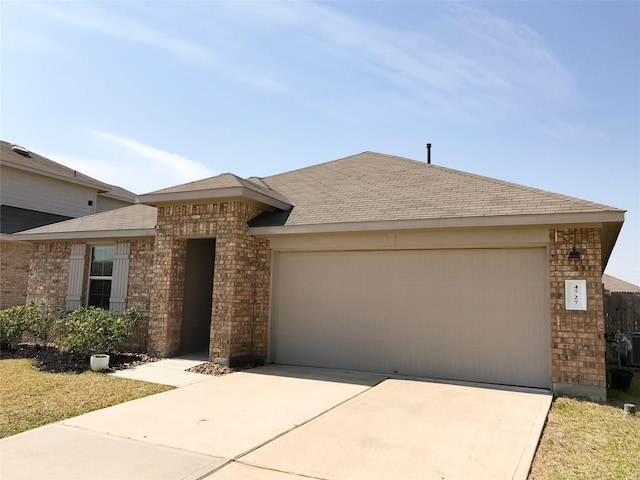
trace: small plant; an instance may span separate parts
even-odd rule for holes
[[[62,346],[67,348],[73,353],[85,356],[98,353],[108,353],[122,344],[133,333],[134,329],[142,317],[134,306],[121,313],[112,313],[97,307],[81,307],[65,316],[59,321],[57,330],[59,335],[58,343]]]
[[[60,307],[52,306],[43,300],[30,303],[32,310],[26,328],[36,339],[46,346],[57,326],[57,324],[64,314],[64,310]]]
[[[33,306],[20,305],[5,309],[0,311],[0,347],[3,349],[13,349],[20,341],[23,333],[27,330],[35,311]]]

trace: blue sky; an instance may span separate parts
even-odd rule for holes
[[[229,171],[241,176],[266,176],[370,150],[421,160],[426,158],[425,143],[431,142],[433,162],[439,165],[578,197],[627,210],[626,221],[606,272],[640,285],[640,2],[285,2],[53,2],[1,2],[0,137],[96,177],[140,193]]]

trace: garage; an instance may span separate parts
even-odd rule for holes
[[[476,249],[356,251],[276,252],[273,259],[273,280],[270,346],[270,357],[275,363],[345,369],[446,379],[546,388],[550,388],[550,335],[547,254],[545,248],[489,248]]]

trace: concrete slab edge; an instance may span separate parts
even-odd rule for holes
[[[530,433],[527,441],[523,448],[519,461],[513,476],[513,480],[527,480],[542,434],[546,422],[547,416],[552,404],[553,396],[549,393],[548,401],[541,405],[536,414],[530,428]]]

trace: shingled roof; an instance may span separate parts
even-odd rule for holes
[[[640,293],[640,286],[625,281],[616,277],[611,276],[607,274],[603,274],[602,278],[604,285],[605,289],[611,292],[626,293]]]
[[[603,256],[608,257],[624,219],[623,210],[571,197],[395,156],[371,152],[366,152],[334,161],[268,177],[243,179],[229,173],[141,195],[138,201],[151,205],[186,202],[215,201],[239,197],[258,202],[269,210],[249,222],[252,234],[269,235],[295,233],[354,231],[406,228],[426,228],[599,223],[603,225]],[[136,229],[147,232],[155,225],[155,210],[127,210],[135,207],[127,207],[116,211],[82,218],[22,233],[26,239],[44,238],[48,235],[70,235],[74,232],[89,232],[92,236],[112,229],[119,230]]]
[[[268,187],[283,194],[294,206],[290,211],[266,213],[252,221],[252,227],[287,226],[307,226],[345,223],[456,219],[465,218],[589,213],[624,212],[619,209],[571,197],[395,156],[371,152],[370,151],[322,164],[260,179]]]
[[[157,217],[157,208],[147,205],[137,204],[105,212],[81,217],[21,232],[15,234],[17,239],[28,240],[53,240],[76,239],[105,238],[124,238],[146,236],[155,236],[155,229]]]
[[[154,205],[162,203],[201,200],[207,200],[238,197],[250,198],[254,200],[279,209],[288,209],[291,205],[287,199],[280,193],[269,188],[239,177],[230,173],[225,173],[220,175],[151,192],[138,197],[140,202]]]

